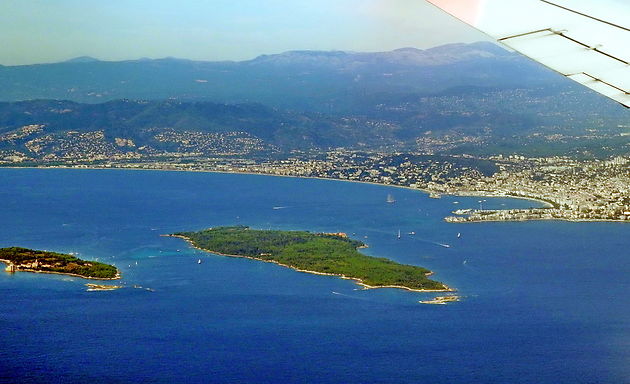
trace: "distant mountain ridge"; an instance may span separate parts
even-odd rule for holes
[[[503,56],[513,56],[513,54],[493,43],[487,42],[478,42],[474,43],[455,43],[438,46],[426,49],[421,49],[413,47],[404,47],[388,51],[363,52],[336,50],[331,51],[313,50],[295,50],[272,54],[264,54],[251,59],[239,61],[229,60],[210,61],[181,58],[172,56],[153,59],[145,57],[136,59],[114,60],[102,60],[89,56],[80,56],[52,63],[41,63],[22,65],[15,65],[10,67],[26,67],[34,65],[45,65],[69,63],[82,63],[105,62],[113,63],[124,62],[171,61],[202,63],[240,63],[283,62],[286,58],[288,63],[294,64],[301,59],[318,57],[325,58],[346,58],[346,59],[366,62],[378,60],[401,64],[424,65],[430,64],[441,65],[477,58],[485,58]]]
[[[380,94],[434,93],[461,86],[475,86],[509,88],[530,88],[550,83],[570,87],[565,79],[517,55],[490,43],[468,44],[452,44],[424,50],[403,48],[388,52],[295,51],[272,55],[263,55],[251,60],[236,62],[206,62],[172,58],[131,60],[112,62],[83,57],[60,63],[4,67],[0,67],[0,101],[14,101],[36,99],[59,99],[93,103],[119,99],[159,99],[204,100],[222,103],[242,103],[255,102],[279,108],[304,111],[352,113],[368,97]]]
[[[520,56],[489,43],[446,45],[425,50],[402,48],[388,52],[297,51],[262,56],[243,62],[204,62],[173,58],[135,60],[112,62],[83,57],[60,63],[0,68],[0,154],[17,152],[37,156],[71,156],[84,148],[110,148],[108,155],[126,155],[144,148],[148,151],[208,151],[208,145],[226,140],[241,152],[306,150],[345,147],[380,150],[474,151],[501,142],[514,146],[526,139],[544,143],[562,141],[567,135],[592,137],[594,131],[614,134],[627,124],[627,114],[623,108]]]
[[[424,50],[411,47],[400,48],[392,51],[380,52],[325,51],[312,51],[308,50],[292,51],[271,55],[262,55],[252,60],[243,62],[251,64],[302,65],[325,66],[360,64],[365,65],[386,64],[406,66],[419,66],[446,65],[469,60],[512,57],[517,57],[492,43],[484,42],[467,44],[460,43],[444,45]]]
[[[63,61],[63,63],[89,63],[101,61],[97,59],[89,56],[79,56],[81,57],[77,57],[69,59],[70,60]]]

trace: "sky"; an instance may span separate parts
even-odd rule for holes
[[[262,54],[271,54],[294,50],[385,51],[405,47],[427,48],[448,43],[487,40],[482,34],[443,13],[423,0],[0,0],[0,65],[17,65],[61,61],[80,56],[90,56],[103,60],[174,57],[198,60],[247,60]]]

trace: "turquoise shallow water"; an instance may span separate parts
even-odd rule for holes
[[[436,200],[416,191],[364,184],[245,175],[131,171],[0,169],[0,247],[16,245],[64,252],[115,264],[122,270],[125,289],[111,292],[85,292],[85,279],[28,273],[0,274],[0,382],[137,382],[298,383],[630,383],[630,264],[628,257],[630,226],[617,223],[530,222],[516,223],[450,224],[441,221],[452,209],[478,206],[478,198],[448,197]],[[350,281],[301,273],[267,263],[211,255],[190,248],[180,239],[160,237],[164,233],[243,223],[253,227],[334,232],[343,231],[369,244],[366,254],[387,257],[402,263],[422,265],[436,272],[435,278],[458,289],[464,300],[448,306],[431,306],[417,303],[433,295],[392,289],[360,290]],[[524,200],[486,199],[485,207],[526,207],[537,204]],[[384,202],[389,192],[398,200],[394,205]],[[135,289],[134,284],[155,290]]]

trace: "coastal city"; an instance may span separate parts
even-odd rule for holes
[[[286,176],[326,178],[406,187],[425,191],[435,198],[446,195],[528,198],[545,203],[543,208],[500,210],[485,210],[482,205],[478,208],[454,211],[452,215],[444,219],[450,222],[537,220],[547,219],[558,220],[585,221],[589,220],[620,221],[630,220],[630,157],[617,157],[607,160],[577,160],[564,157],[528,158],[521,156],[498,156],[482,159],[465,156],[451,156],[375,153],[364,153],[342,150],[337,150],[321,155],[297,155],[278,160],[258,161],[251,159],[238,159],[216,158],[193,163],[173,162],[137,163],[106,163],[103,167],[111,167],[252,173]],[[491,170],[494,164],[496,171]]]
[[[166,131],[155,134],[154,140],[162,146],[158,149],[150,146],[137,147],[132,139],[118,138],[109,141],[102,131],[83,133],[69,131],[62,134],[41,136],[25,143],[26,151],[5,150],[0,153],[0,166],[70,167],[79,168],[121,168],[242,173],[333,179],[406,187],[425,191],[435,198],[445,195],[470,195],[482,197],[513,197],[537,200],[543,204],[527,209],[483,209],[483,201],[476,207],[456,210],[444,220],[455,223],[487,221],[540,220],[561,220],[584,221],[589,220],[630,221],[630,157],[618,156],[605,159],[579,159],[565,156],[541,157],[528,157],[514,154],[483,157],[468,155],[435,155],[436,146],[425,142],[414,152],[360,151],[342,148],[326,151],[292,151],[287,154],[244,132],[207,133]],[[41,126],[26,126],[21,129],[0,137],[0,141],[28,140],[28,136],[41,130]]]

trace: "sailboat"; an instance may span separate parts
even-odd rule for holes
[[[198,264],[201,264],[202,262],[202,260],[200,259],[198,259]]]
[[[392,195],[388,193],[386,201],[388,203],[395,203],[396,201]]]
[[[399,229],[398,232],[397,239],[401,239],[401,232]]]

